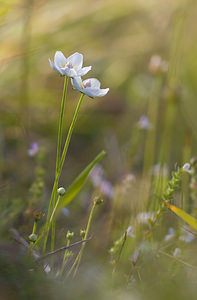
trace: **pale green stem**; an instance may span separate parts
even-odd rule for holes
[[[64,254],[62,265],[62,267],[60,271],[59,276],[62,277],[64,270],[67,260],[68,252],[70,251],[66,250]],[[66,246],[68,247],[70,244],[70,240],[68,240]]]
[[[84,94],[82,94],[77,105],[72,122],[70,126],[66,141],[64,147],[62,155],[60,162],[59,168],[58,172],[59,170],[59,175],[60,175],[65,159],[67,152],[71,137],[73,129],[77,119],[78,114],[82,101],[84,97]]]
[[[60,159],[61,153],[61,148],[62,130],[63,121],[65,102],[66,98],[66,94],[68,81],[68,77],[66,76],[65,75],[64,87],[63,91],[61,107],[59,125],[58,135],[57,150],[56,167],[56,169],[55,180],[53,189],[49,205],[48,213],[47,217],[47,221],[49,220],[50,214],[52,207],[54,197],[56,194],[57,189],[54,188],[58,185],[58,180],[57,176],[58,172]]]
[[[52,229],[51,244],[52,245],[54,246],[55,232],[55,228],[53,227],[54,223],[53,224],[55,214],[60,200],[61,196],[58,196],[58,198],[54,207],[50,218],[47,225],[45,239],[47,241],[50,228],[51,228],[51,224],[52,225]]]
[[[51,229],[51,252],[54,251],[55,239],[55,218],[52,222]]]
[[[64,110],[66,99],[66,95],[68,82],[68,78],[69,77],[65,76],[64,88],[62,98],[61,108],[59,125],[58,136],[57,151],[56,168],[56,174],[57,174],[59,166],[60,159],[61,153],[61,148],[62,132],[63,120],[64,114]],[[54,249],[55,233],[55,220],[53,220],[52,227],[51,244],[51,251],[55,250]],[[54,194],[54,197],[53,202],[54,200],[54,205],[56,204],[57,194],[57,188]]]
[[[35,234],[36,233],[37,221],[34,221],[33,229],[32,230],[32,234]],[[30,245],[31,245],[30,248],[31,250],[34,244],[34,242],[31,242]]]
[[[37,221],[34,221],[33,230],[32,229],[32,234],[35,234],[37,225]]]
[[[59,195],[54,208],[51,215],[49,222],[49,228],[47,229],[50,229],[50,227],[54,219],[55,214],[60,200],[61,196]]]
[[[59,125],[58,136],[57,151],[56,168],[56,174],[57,174],[59,167],[60,158],[61,154],[61,148],[62,132],[63,121],[64,111],[65,103],[66,99],[66,95],[68,82],[68,78],[69,77],[65,76],[64,88],[62,98],[61,108],[60,117]]]
[[[59,167],[56,173],[56,175],[50,200],[48,213],[47,217],[46,226],[48,229],[48,226],[50,215],[51,210],[54,197],[55,194],[57,190],[59,178],[60,178],[61,172],[65,159],[70,141],[74,127],[75,124],[77,119],[78,114],[82,101],[84,97],[84,94],[82,94],[77,105],[69,130],[66,140],[61,158],[59,165]],[[48,237],[48,232],[46,232],[43,248],[43,253],[45,250]]]
[[[69,271],[67,276],[69,276],[72,272],[74,268],[75,268],[75,270],[73,276],[74,277],[76,275],[81,259],[85,246],[85,244],[82,244],[81,248],[71,268]],[[91,222],[93,215],[94,210],[96,205],[96,202],[94,202],[94,203],[91,210],[89,217],[87,226],[85,232],[84,240],[86,240],[88,235]],[[76,269],[75,267],[76,266]]]

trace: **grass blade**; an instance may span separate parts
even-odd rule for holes
[[[80,191],[88,176],[93,167],[102,159],[105,154],[105,151],[101,151],[89,165],[82,171],[70,186],[67,190],[64,196],[62,197],[61,202],[59,206],[59,210],[60,209],[68,205],[79,192]]]
[[[183,220],[190,225],[193,229],[197,230],[197,220],[193,217],[188,214],[184,211],[177,207],[164,201],[165,205],[173,212]]]

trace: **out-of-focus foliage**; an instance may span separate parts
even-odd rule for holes
[[[79,232],[86,224],[89,206],[93,197],[99,194],[104,195],[104,204],[97,210],[93,224],[93,238],[88,243],[83,265],[76,280],[68,279],[66,289],[68,299],[151,299],[196,299],[196,248],[195,233],[182,226],[183,222],[170,213],[165,212],[152,231],[155,215],[158,211],[170,177],[171,170],[182,165],[196,155],[197,143],[196,95],[197,91],[197,26],[197,2],[188,0],[56,0],[0,0],[0,211],[0,230],[3,239],[0,260],[0,286],[4,288],[1,296],[7,299],[35,299],[42,289],[35,289],[35,296],[30,298],[31,289],[37,286],[37,281],[40,277],[44,296],[49,283],[41,267],[32,271],[32,262],[27,262],[25,253],[8,263],[13,256],[9,240],[13,239],[9,228],[16,227],[25,239],[31,233],[35,213],[42,215],[38,228],[43,224],[50,197],[54,176],[60,103],[64,79],[50,68],[48,58],[53,59],[56,50],[61,50],[67,57],[76,51],[84,54],[84,64],[94,66],[85,78],[95,77],[100,80],[103,88],[109,87],[110,91],[106,97],[99,99],[84,98],[59,185],[66,189],[80,172],[103,148],[108,153],[102,161],[103,168],[94,169],[90,179],[68,208],[58,215],[56,239],[56,248],[65,245],[67,229],[76,231],[76,240],[81,238]],[[184,174],[181,178],[181,185],[171,202],[196,218],[197,214],[196,169],[192,175]],[[69,85],[63,129],[64,139],[68,130],[79,96]],[[122,241],[119,251],[111,265],[109,251],[115,241]],[[28,150],[32,142],[38,143],[39,151],[35,156],[28,156]],[[134,226],[136,239],[127,236],[127,240],[122,239],[129,225]],[[55,282],[53,277],[54,290],[64,291],[64,284]],[[28,294],[12,294],[12,290],[21,290],[21,284]],[[53,268],[57,271],[62,258],[61,254]],[[191,163],[196,166],[195,157]],[[177,255],[179,247],[182,254]],[[22,275],[27,278],[27,284]]]

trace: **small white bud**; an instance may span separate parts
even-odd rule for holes
[[[64,195],[66,191],[65,190],[63,187],[59,187],[61,188],[57,188],[59,189],[57,190],[59,195],[62,196]]]
[[[28,237],[31,242],[36,242],[36,241],[38,237],[36,234],[30,234],[29,237]]]

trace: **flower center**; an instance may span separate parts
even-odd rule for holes
[[[91,81],[89,81],[84,84],[84,88],[91,87]]]
[[[70,69],[74,68],[73,67],[73,66],[70,61],[66,64],[66,68],[67,67]]]

